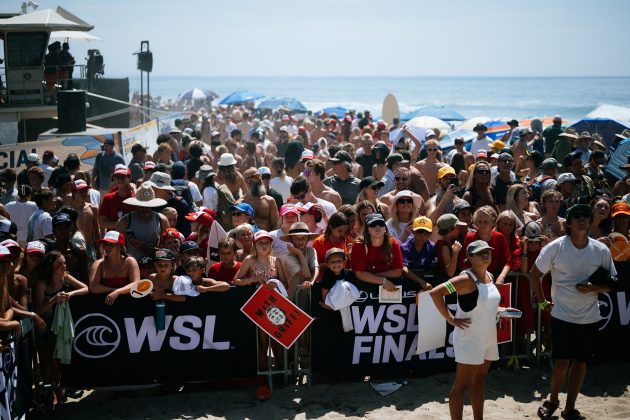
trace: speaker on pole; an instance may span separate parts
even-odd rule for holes
[[[85,131],[86,129],[86,92],[81,90],[74,90],[70,91],[59,91],[57,95],[58,130],[59,133],[69,133]]]

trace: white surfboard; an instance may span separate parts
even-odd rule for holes
[[[400,118],[400,112],[397,99],[393,94],[389,93],[384,99],[383,104],[382,111],[381,115],[383,120],[390,126],[393,122],[393,118]]]

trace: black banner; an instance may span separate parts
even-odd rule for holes
[[[628,360],[628,349],[630,346],[630,274],[630,262],[620,262],[615,264],[618,277],[618,284],[614,291],[606,293],[599,294],[598,298],[601,317],[597,342],[598,346],[596,356],[596,361],[604,361],[614,359],[619,359]]]
[[[321,299],[321,289],[317,286],[313,287],[312,298],[313,315],[316,319],[312,325],[313,367],[314,372],[336,375],[367,375],[392,376],[401,375],[424,376],[453,370],[455,365],[452,343],[452,326],[448,326],[445,346],[426,353],[416,354],[418,326],[416,299],[418,285],[412,281],[403,280],[403,298],[401,304],[379,304],[378,286],[360,282],[357,286],[361,292],[361,297],[350,307],[354,330],[347,333],[343,331],[339,312],[322,309],[318,303]],[[455,295],[447,297],[450,305],[455,304]]]
[[[79,296],[70,300],[72,314],[75,325],[75,334],[71,365],[64,366],[63,377],[64,383],[75,388],[167,382],[173,383],[228,378],[248,377],[256,374],[256,327],[239,309],[254,292],[254,287],[234,287],[224,293],[206,293],[196,297],[187,297],[185,302],[166,302],[166,329],[157,332],[155,321],[156,304],[148,297],[137,299],[126,296],[119,297],[112,306],[104,305],[105,295],[93,295]]]

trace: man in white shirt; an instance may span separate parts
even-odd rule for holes
[[[613,276],[617,274],[609,249],[602,243],[589,237],[589,227],[593,217],[591,207],[584,204],[577,204],[568,209],[566,220],[566,235],[553,241],[542,249],[530,273],[532,286],[540,308],[547,311],[551,306],[551,325],[554,366],[551,379],[549,399],[545,401],[538,411],[539,417],[550,418],[559,405],[558,395],[567,378],[567,398],[562,418],[581,418],[579,413],[575,408],[575,402],[584,380],[587,362],[595,351],[600,313],[598,303],[598,293],[610,292],[611,282],[591,282],[591,276],[600,268],[608,272]],[[550,272],[553,280],[551,292],[552,304],[546,301],[541,284],[542,274]]]
[[[29,242],[46,238],[53,238],[52,218],[49,212],[53,210],[55,206],[54,201],[54,195],[52,190],[46,187],[39,191],[36,191],[33,197],[33,201],[38,205],[38,210],[34,211],[28,222],[28,226],[27,241]]]
[[[492,143],[492,139],[491,139],[484,134],[487,132],[487,128],[483,123],[478,123],[473,129],[477,134],[477,138],[473,139],[470,152],[475,157],[479,151],[482,150],[486,151],[490,150],[490,143]]]
[[[18,201],[13,201],[5,205],[5,208],[9,214],[10,218],[17,226],[17,241],[23,248],[27,246],[28,223],[32,215],[38,208],[37,203],[30,201],[31,195],[31,187],[28,185],[21,185],[18,191]]]

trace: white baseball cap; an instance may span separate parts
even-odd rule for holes
[[[172,289],[174,294],[195,297],[200,295],[200,292],[196,290],[196,286],[193,284],[192,279],[188,276],[183,275],[175,278]]]

